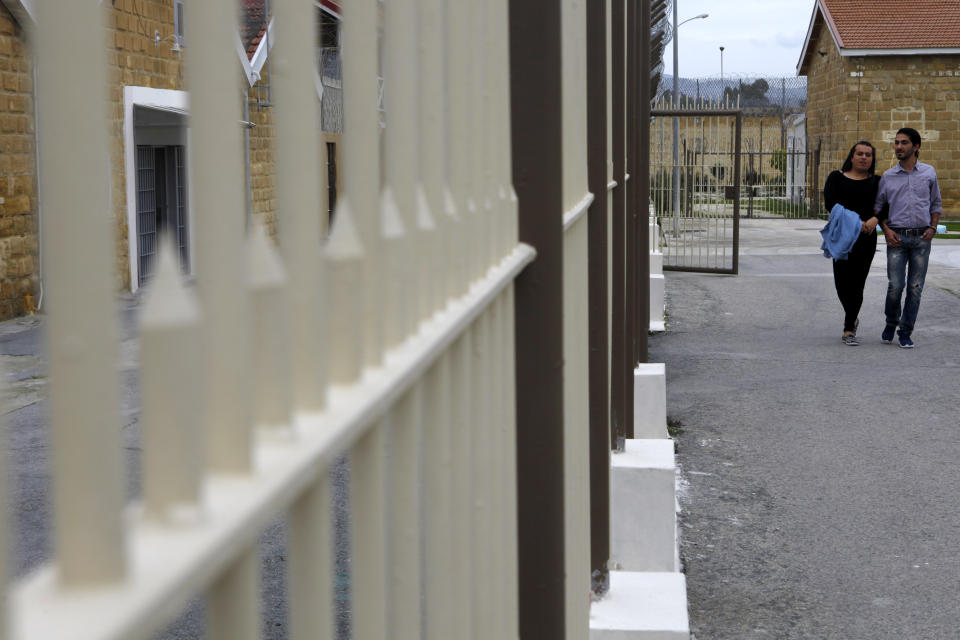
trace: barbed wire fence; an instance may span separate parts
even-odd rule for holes
[[[722,77],[689,78],[679,77],[678,82],[678,104],[692,103],[737,106],[744,110],[745,116],[751,116],[804,113],[806,107],[807,95],[807,77],[774,77],[736,74]],[[657,91],[657,102],[670,103],[673,98],[673,78],[669,76],[662,76]]]
[[[702,120],[695,115],[698,110],[722,108],[740,109],[743,113],[740,150],[742,210],[747,217],[770,215],[789,217],[821,216],[818,194],[819,172],[819,151],[808,144],[805,119],[807,88],[806,77],[764,77],[753,75],[733,75],[723,77],[679,78],[676,100],[673,91],[673,77],[667,76],[661,78],[654,102],[654,109],[690,111],[692,115],[679,118],[681,126],[674,146],[672,117],[654,117],[651,122],[651,192],[658,214],[674,208],[673,180],[679,181],[681,191],[694,200],[704,190],[715,190],[733,174],[734,142],[732,128],[727,138],[704,136]],[[709,167],[700,166],[710,157]]]

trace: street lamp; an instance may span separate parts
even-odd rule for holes
[[[681,25],[693,20],[707,18],[708,14],[704,13],[677,23],[678,1],[674,0],[673,5],[673,106],[675,110],[679,108],[679,87],[678,56],[678,30]],[[679,180],[678,147],[679,125],[678,117],[674,115],[673,122],[673,190],[672,207],[674,215],[674,232],[675,236],[679,234]]]
[[[723,79],[724,75],[723,68],[723,54],[725,47],[720,45],[719,49],[720,53],[720,69],[721,91],[723,88]]]

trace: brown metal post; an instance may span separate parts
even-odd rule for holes
[[[611,44],[612,102],[612,151],[613,179],[617,184],[613,191],[612,224],[611,234],[612,250],[611,313],[611,425],[614,450],[622,451],[627,433],[628,418],[625,411],[626,380],[624,374],[626,367],[625,304],[624,262],[625,252],[624,232],[625,202],[625,84],[624,7],[622,2],[611,2],[611,15],[612,33]]]
[[[735,133],[735,144],[734,183],[736,186],[736,195],[734,199],[733,228],[732,271],[734,274],[738,274],[739,258],[740,212],[741,166],[742,162],[741,145],[742,136],[743,116],[742,112],[737,112],[736,116]]]
[[[563,398],[562,177],[561,4],[546,0],[510,1],[510,78],[512,126],[513,180],[519,203],[519,239],[537,249],[537,258],[517,279],[515,285],[518,511],[519,611],[519,637],[524,638],[565,638],[565,558]]]
[[[813,175],[812,189],[814,196],[814,203],[813,212],[816,217],[820,217],[824,214],[821,210],[821,187],[819,179],[819,171],[821,148],[821,141],[818,139],[818,144],[814,152],[812,165]]]
[[[608,298],[607,263],[608,240],[607,219],[607,130],[606,1],[587,3],[587,115],[588,137],[588,187],[595,197],[588,213],[588,236],[589,380],[590,480],[591,530],[591,588],[596,595],[602,595],[609,590],[610,527],[610,499],[609,495],[610,461],[610,419],[608,387],[609,345],[607,304]]]
[[[642,72],[637,65],[637,31],[636,26],[637,6],[641,0],[627,0],[626,42],[626,144],[626,168],[631,178],[626,184],[626,207],[624,219],[624,305],[625,357],[623,374],[625,383],[624,406],[627,439],[634,437],[632,372],[636,361],[636,328],[635,319],[637,314],[636,277],[636,186],[639,180],[636,164],[637,158],[636,138],[637,120],[637,86],[642,80]]]
[[[638,13],[638,67],[643,75],[638,91],[637,130],[636,179],[638,220],[637,225],[637,284],[636,288],[638,301],[636,323],[637,349],[636,362],[647,362],[649,358],[649,345],[648,340],[650,312],[649,307],[649,286],[650,280],[649,239],[650,167],[650,134],[651,88],[650,71],[652,67],[650,33],[651,10],[649,2],[641,0]]]

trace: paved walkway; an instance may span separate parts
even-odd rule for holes
[[[692,630],[697,640],[772,638],[868,640],[957,638],[957,597],[960,592],[959,511],[960,426],[957,418],[960,383],[960,242],[936,240],[911,351],[880,343],[883,298],[886,287],[884,245],[882,240],[867,284],[859,334],[863,344],[855,349],[841,344],[842,311],[834,290],[830,262],[819,255],[819,221],[747,221],[743,225],[740,276],[722,276],[667,272],[667,332],[650,338],[650,360],[666,362],[669,419],[683,431],[678,437],[681,472],[681,554],[687,575]]]

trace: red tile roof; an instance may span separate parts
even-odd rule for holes
[[[842,49],[907,49],[930,48],[960,48],[960,0],[819,0],[830,28]]]
[[[241,40],[247,55],[248,59],[252,59],[260,42],[266,34],[266,21],[264,17],[264,0],[241,0],[243,10],[240,21],[240,30]]]
[[[264,10],[265,0],[240,0],[242,8],[240,23],[240,30],[241,40],[248,58],[252,60],[260,43],[265,36],[267,22],[264,18]],[[341,0],[319,0],[322,8],[339,19],[341,10]],[[304,0],[313,6],[315,0]]]

